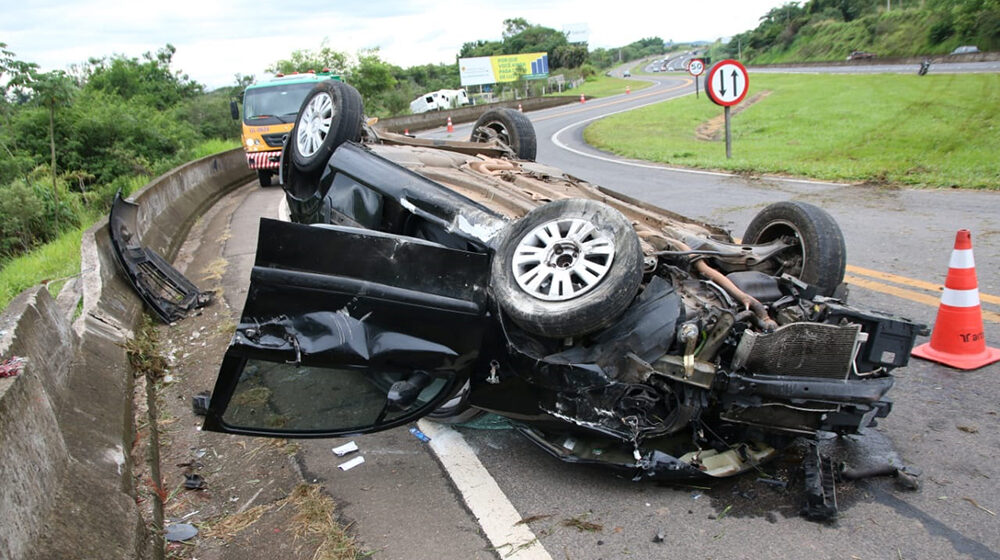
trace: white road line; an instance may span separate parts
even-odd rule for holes
[[[675,98],[661,99],[640,105],[584,119],[566,126],[552,134],[550,141],[559,148],[584,157],[601,161],[634,167],[664,171],[721,177],[735,178],[740,176],[731,173],[680,168],[673,167],[661,164],[641,163],[618,158],[604,156],[585,152],[571,147],[562,142],[558,137],[568,130],[586,123],[609,116],[641,108]],[[847,186],[843,183],[791,178],[765,175],[761,177],[769,180],[816,185]],[[687,93],[676,97],[682,97],[691,94]]]
[[[426,420],[418,420],[418,427],[431,438],[430,446],[438,458],[494,548],[502,558],[513,560],[553,560],[531,529],[525,524],[517,524],[522,518],[459,432],[447,426]]]

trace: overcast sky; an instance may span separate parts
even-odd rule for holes
[[[380,47],[384,60],[403,67],[428,63],[453,62],[464,41],[500,40],[504,19],[516,17],[559,30],[583,26],[589,30],[589,47],[617,47],[651,35],[674,41],[713,40],[755,27],[761,15],[787,0],[642,0],[619,2],[604,0],[368,0],[293,0],[262,2],[243,0],[178,0],[157,2],[110,0],[0,0],[0,40],[21,60],[38,63],[43,70],[64,69],[71,64],[115,54],[137,57],[171,43],[177,48],[172,67],[211,88],[234,84],[234,73],[266,78],[265,67],[299,49],[317,49],[325,37],[332,48],[354,54],[360,48]]]

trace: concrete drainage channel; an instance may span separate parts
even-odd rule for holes
[[[149,558],[157,551],[137,503],[135,467],[129,454],[135,439],[133,398],[134,382],[124,347],[141,321],[142,303],[115,267],[106,219],[89,229],[83,236],[81,273],[53,299],[44,286],[37,286],[18,295],[0,316],[0,361],[18,356],[0,382],[0,484],[0,526],[5,527],[0,547],[1,558]],[[221,196],[250,179],[241,148],[188,163],[152,181],[132,197],[140,206],[137,234],[144,245],[171,260],[195,219]]]
[[[132,452],[136,439],[135,413],[155,414],[155,407],[143,411],[132,398],[137,388],[125,347],[136,335],[142,320],[142,303],[116,266],[106,218],[85,232],[81,245],[81,274],[66,284],[56,299],[41,285],[18,295],[0,315],[0,481],[0,524],[6,531],[0,542],[0,558],[36,559],[65,558],[162,558],[162,535],[148,528],[137,487],[141,466],[133,463]],[[139,205],[136,234],[144,246],[172,261],[195,220],[222,196],[253,178],[240,148],[188,163],[154,180],[130,198]],[[379,126],[389,130],[417,130],[442,126],[447,115],[455,122],[473,122],[483,111],[500,106],[517,107],[518,101],[382,120]],[[520,100],[524,108],[535,110],[575,102],[575,98],[552,97]],[[153,526],[163,525],[162,504],[153,508]],[[155,452],[151,475],[157,479]],[[153,389],[144,379],[138,389]]]

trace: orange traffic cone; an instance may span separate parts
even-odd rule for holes
[[[625,94],[626,92],[626,94],[630,94],[630,86],[626,86]]]
[[[960,369],[967,370],[975,369],[1000,360],[1000,350],[986,346],[983,321],[973,255],[970,230],[962,229],[957,232],[954,250],[952,254],[937,317],[930,341],[913,349],[912,355]]]
[[[518,105],[518,110],[519,112],[523,112],[522,104],[520,102]]]
[[[454,132],[454,127],[450,115],[447,119],[447,132],[452,133]]]
[[[581,94],[580,97],[580,103],[585,103],[586,101],[584,94]]]

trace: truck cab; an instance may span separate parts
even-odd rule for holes
[[[282,146],[294,123],[303,100],[318,82],[330,79],[343,81],[341,77],[327,71],[319,72],[309,72],[286,75],[278,74],[273,80],[248,86],[243,94],[242,128],[241,143],[246,154],[248,167],[257,171],[260,186],[269,186],[278,169]],[[233,101],[230,108],[234,119],[241,119],[237,103]]]

